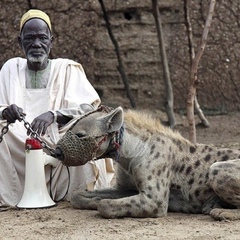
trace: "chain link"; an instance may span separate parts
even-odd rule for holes
[[[55,149],[51,148],[44,140],[42,140],[38,133],[34,131],[31,127],[30,123],[28,123],[25,119],[23,115],[21,118],[21,122],[22,120],[24,124],[24,126],[30,133],[30,137],[31,137],[39,141],[43,148],[47,149],[51,154],[53,157],[55,153]],[[6,125],[6,126],[3,127],[1,131],[0,138],[0,143],[2,142],[3,138],[4,135],[8,133],[10,123],[8,121]]]
[[[10,123],[8,121],[7,125],[2,128],[0,138],[0,143],[1,143],[3,139],[3,135],[7,133],[8,132]]]

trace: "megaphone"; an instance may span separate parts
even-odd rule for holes
[[[50,156],[43,152],[41,144],[38,140],[31,138],[27,138],[25,144],[26,161],[25,164],[25,180],[24,189],[22,197],[20,201],[17,205],[18,208],[44,208],[56,206],[56,204],[51,198],[48,192],[45,177],[45,172],[44,167],[46,164],[50,164],[55,167],[56,167],[59,162],[56,158]]]

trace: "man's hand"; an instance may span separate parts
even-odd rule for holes
[[[31,126],[32,130],[38,133],[38,134],[43,136],[45,134],[48,127],[48,126],[52,124],[54,120],[54,115],[53,113],[49,111],[50,112],[46,112],[37,117],[32,121]],[[30,130],[28,130],[27,133],[29,135],[31,134]]]
[[[10,123],[15,123],[16,119],[17,120],[21,121],[22,120],[22,116],[26,114],[23,113],[23,109],[19,107],[15,104],[13,104],[9,106],[3,110],[2,115],[3,119],[7,120]]]

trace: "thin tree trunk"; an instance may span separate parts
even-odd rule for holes
[[[187,107],[187,117],[189,125],[189,138],[191,142],[196,143],[196,131],[194,115],[194,102],[196,94],[196,88],[199,82],[197,75],[198,66],[206,45],[207,38],[209,30],[212,21],[213,11],[214,13],[215,0],[211,0],[210,3],[209,10],[202,37],[201,43],[194,59],[192,63],[190,81],[191,79],[190,85],[188,90]]]
[[[174,127],[175,125],[175,119],[173,107],[174,106],[174,102],[173,91],[170,76],[166,51],[164,43],[162,26],[160,12],[159,13],[158,1],[156,0],[152,0],[152,4],[153,14],[155,18],[156,25],[158,37],[160,54],[163,65],[164,81],[165,83],[167,96],[166,109],[170,126],[170,127]]]
[[[122,61],[118,44],[112,32],[111,25],[107,14],[103,0],[99,0],[102,10],[104,19],[106,23],[106,25],[110,38],[111,39],[114,46],[118,61],[119,66],[118,64],[117,68],[120,74],[126,90],[127,96],[129,98],[130,102],[132,108],[136,108],[136,104],[131,92],[128,81],[125,71],[124,66]]]
[[[185,15],[187,32],[189,45],[190,61],[190,66],[192,66],[192,62],[195,57],[195,53],[193,41],[192,27],[190,18],[189,9],[189,0],[184,0]],[[197,96],[195,96],[194,103],[194,107],[196,112],[204,127],[209,127],[210,125],[208,121],[204,115],[203,111],[202,111],[200,106],[198,102]]]

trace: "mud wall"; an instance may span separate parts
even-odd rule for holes
[[[107,31],[98,0],[73,0],[69,1],[61,0],[38,1],[34,0],[0,0],[0,67],[8,59],[15,56],[23,56],[17,42],[19,27],[19,21],[23,13],[30,8],[38,8],[47,12],[52,20],[54,39],[54,46],[51,53],[51,58],[64,57],[74,59],[82,64],[90,81],[100,94],[104,104],[115,105],[121,105],[125,107],[131,107],[125,91],[123,82],[117,69],[118,63],[115,50]],[[138,108],[157,109],[164,110],[166,98],[162,67],[155,24],[151,8],[151,1],[141,0],[104,0],[114,36],[117,40],[131,90]],[[240,2],[235,0],[217,1],[213,20],[205,50],[199,66],[198,75],[200,82],[197,92],[200,105],[207,112],[216,112],[220,113],[240,110],[240,89],[239,68],[240,43],[239,39],[240,31]],[[171,78],[173,86],[175,103],[174,104],[175,110],[184,112],[186,108],[186,99],[189,76],[189,66],[190,60],[184,13],[184,1],[165,0],[159,2],[164,34],[165,45],[167,52]],[[191,20],[193,28],[194,41],[196,49],[200,41],[210,2],[206,0],[193,0],[191,4]]]

